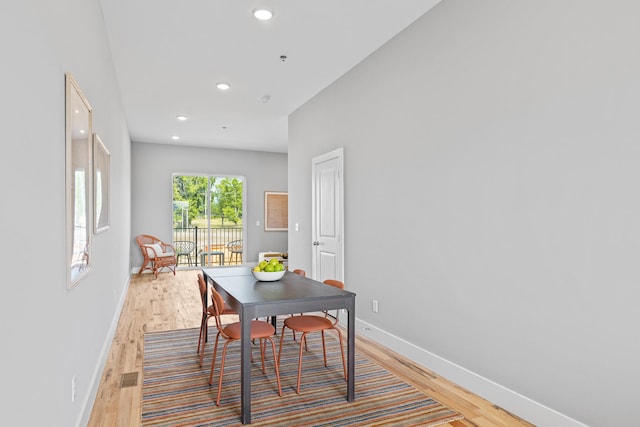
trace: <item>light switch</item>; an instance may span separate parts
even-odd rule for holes
[[[299,230],[299,223],[295,223],[295,231],[298,232]]]
[[[259,227],[260,225],[260,221],[256,221],[256,226]]]

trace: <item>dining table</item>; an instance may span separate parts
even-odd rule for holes
[[[251,356],[250,321],[244,321],[260,317],[270,317],[274,318],[278,315],[333,310],[344,310],[347,314],[347,371],[346,400],[350,402],[355,401],[355,293],[327,285],[319,281],[287,271],[281,279],[274,281],[259,281],[251,274],[251,267],[246,266],[218,267],[202,269],[203,276],[223,297],[229,306],[237,312],[240,318],[241,326],[241,424],[251,424]]]

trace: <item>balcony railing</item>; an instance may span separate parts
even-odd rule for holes
[[[194,266],[229,265],[242,264],[242,255],[237,252],[238,246],[233,247],[229,244],[237,241],[242,249],[243,231],[242,227],[201,228],[196,226],[187,228],[174,228],[173,235],[173,241],[178,253],[178,266],[185,266],[189,265]],[[190,242],[189,244],[177,243],[175,242]],[[178,248],[178,246],[187,248],[184,250]]]

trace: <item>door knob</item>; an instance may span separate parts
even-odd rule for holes
[[[319,244],[319,241],[314,241],[313,244],[313,246],[319,246],[320,242]]]

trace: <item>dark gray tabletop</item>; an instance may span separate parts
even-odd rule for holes
[[[206,269],[206,273],[213,281],[222,285],[226,294],[240,303],[245,305],[250,304],[275,302],[280,303],[288,301],[308,301],[315,298],[322,299],[326,306],[326,298],[333,296],[339,298],[353,294],[348,291],[342,290],[287,271],[280,280],[271,282],[256,280],[247,267],[248,274],[238,275],[228,275],[229,271],[216,271],[219,269]]]

